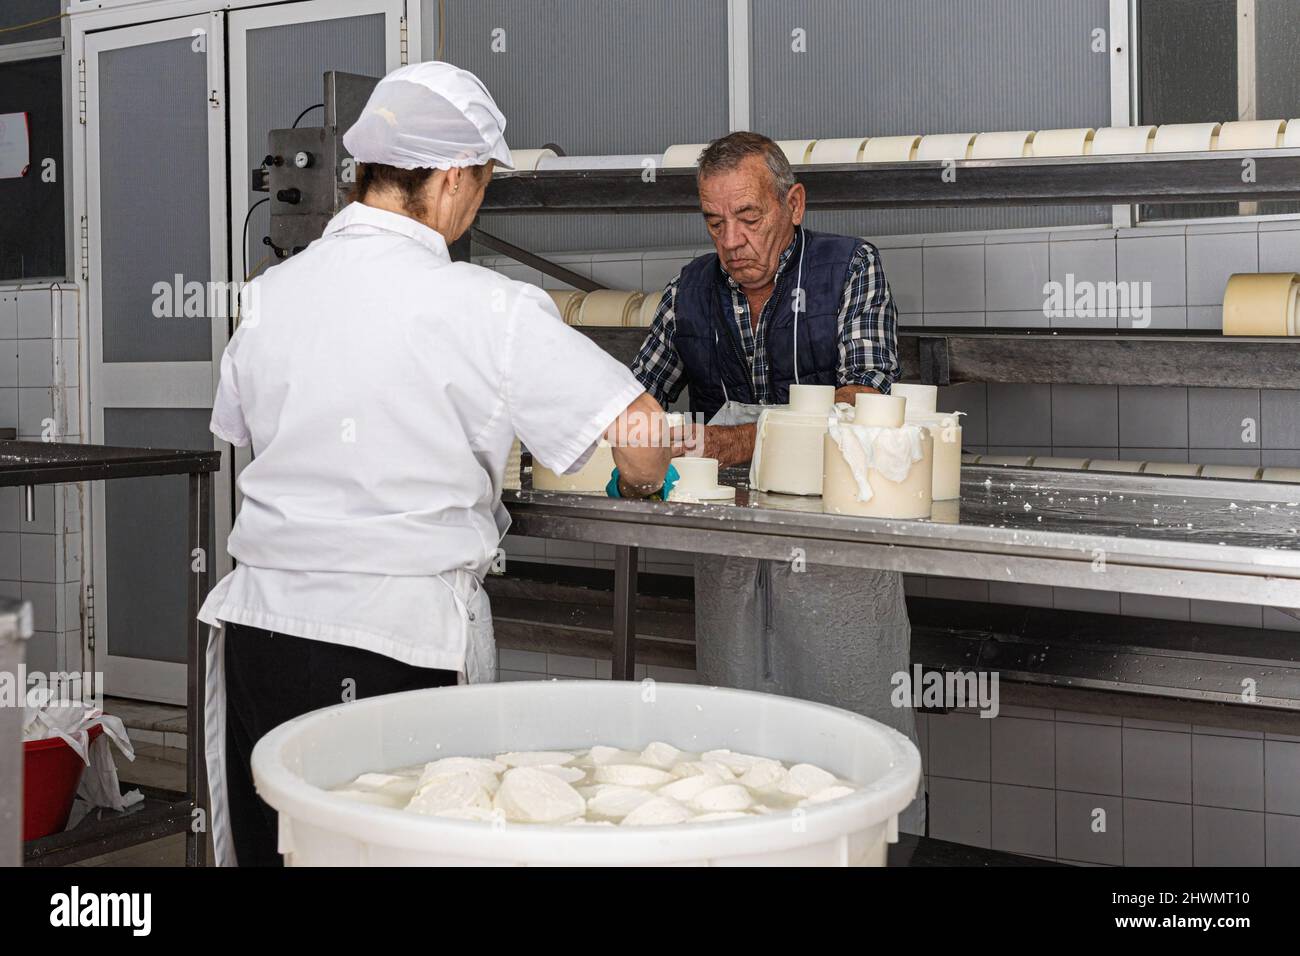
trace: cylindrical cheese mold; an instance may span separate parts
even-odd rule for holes
[[[802,384],[797,383],[789,385],[788,402],[790,411],[813,415],[829,415],[834,405],[835,387],[830,385]]]
[[[968,158],[975,159],[1017,158],[1031,155],[1031,144],[1035,137],[1034,131],[1006,131],[983,133],[976,135]]]
[[[1282,146],[1286,148],[1300,148],[1300,118],[1296,118],[1287,121],[1283,135]]]
[[[644,294],[638,291],[599,290],[587,294],[580,305],[574,325],[590,327],[613,327],[630,325],[641,304]]]
[[[635,324],[640,327],[647,327],[651,326],[655,315],[662,300],[662,292],[653,291],[646,293],[641,303]]]
[[[1216,149],[1221,150],[1242,150],[1278,147],[1282,145],[1285,120],[1236,121],[1224,123],[1221,127]]]
[[[1152,140],[1156,131],[1156,126],[1138,126],[1134,127],[1107,127],[1097,129],[1092,140],[1091,155],[1118,155],[1146,153],[1151,151]]]
[[[981,455],[979,462],[980,465],[993,465],[1013,467],[1029,467],[1033,462],[1033,457],[1029,456],[1001,455]]]
[[[806,413],[774,407],[762,410],[756,433],[755,448],[750,471],[751,486],[756,490],[796,495],[819,495],[822,489],[823,469],[823,439],[828,427],[829,409],[819,412]],[[821,386],[802,386],[806,388],[817,388]]]
[[[670,146],[663,154],[662,162],[663,168],[670,168],[693,167],[698,165],[699,156],[708,145],[707,143],[698,143],[694,144],[682,144]]]
[[[583,300],[586,296],[585,292],[577,290],[547,290],[548,294],[553,301],[562,318],[566,324],[574,324]]]
[[[906,400],[905,416],[909,417],[921,415],[930,415],[935,413],[937,401],[937,386],[911,383],[896,383],[891,386],[890,395],[902,397]]]
[[[1092,459],[1087,466],[1087,470],[1094,471],[1125,473],[1137,473],[1141,471],[1144,463],[1139,461],[1106,460],[1102,459]]]
[[[669,495],[670,501],[717,501],[734,500],[735,488],[718,484],[719,463],[716,459],[689,456],[671,459],[670,465],[678,472],[678,479]]]
[[[1069,129],[1047,130],[1037,131],[1031,144],[1031,155],[1035,157],[1055,157],[1088,155],[1091,151],[1095,130],[1091,128],[1073,128]]]
[[[978,464],[981,459],[980,455],[969,453],[963,453],[961,456],[961,462],[964,464]]]
[[[645,168],[648,163],[657,166],[662,165],[662,154],[626,154],[583,156],[545,156],[539,159],[535,167],[538,171],[624,169],[636,169]]]
[[[878,427],[893,428],[901,427],[904,423],[906,401],[902,396],[882,395],[876,393],[860,392],[855,395],[855,424]]]
[[[835,440],[829,433],[824,436],[824,476],[822,489],[823,509],[825,513],[898,519],[912,519],[929,518],[932,509],[934,443],[929,431],[923,428],[921,432],[922,458],[913,463],[905,479],[897,483],[889,480],[874,469],[868,469],[866,478],[873,495],[867,502],[858,500],[858,487],[849,465]]]
[[[513,442],[507,458],[502,486],[503,490],[521,490],[522,445],[517,437]]]
[[[534,490],[558,492],[603,492],[611,477],[614,465],[611,447],[602,440],[586,464],[574,474],[560,475],[543,465],[534,457],[532,473]]]
[[[1199,464],[1176,462],[1162,462],[1154,461],[1144,463],[1141,470],[1143,474],[1151,474],[1165,476],[1195,477],[1199,475],[1201,467]]]
[[[784,153],[789,163],[794,166],[807,164],[810,160],[810,156],[815,145],[816,140],[779,140],[776,144]]]
[[[968,157],[975,134],[969,133],[957,134],[933,134],[922,137],[916,151],[915,160],[920,161],[964,160]]]
[[[1225,290],[1223,309],[1223,335],[1228,336],[1284,336],[1297,334],[1298,310],[1300,306],[1300,276],[1295,273],[1246,273],[1231,275]]]
[[[1158,127],[1152,144],[1152,153],[1174,152],[1210,151],[1215,148],[1221,127],[1220,123],[1196,123],[1194,124],[1172,124]]]
[[[1033,461],[1033,468],[1046,468],[1066,470],[1078,470],[1087,469],[1088,459],[1079,458],[1036,456]]]
[[[1255,480],[1259,475],[1260,469],[1254,466],[1227,465],[1221,464],[1207,464],[1202,467],[1201,477],[1208,478],[1234,480]]]
[[[1262,480],[1268,481],[1300,483],[1300,468],[1284,467],[1267,467],[1262,470],[1261,476]]]
[[[557,155],[555,151],[548,148],[540,149],[519,149],[511,150],[514,170],[529,171],[537,170],[538,162],[545,158],[555,158]],[[501,171],[506,171],[503,166]]]
[[[906,135],[902,136],[870,137],[862,149],[862,163],[892,163],[909,161],[915,159],[921,137],[917,135]]]
[[[807,160],[812,164],[861,163],[863,148],[868,141],[866,137],[849,137],[817,140]]]
[[[957,415],[939,413],[925,416],[908,416],[908,423],[920,424],[928,430],[933,442],[933,479],[932,498],[936,502],[960,498],[961,467],[964,457],[961,453],[962,429]]]

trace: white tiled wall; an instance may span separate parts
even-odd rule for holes
[[[28,667],[47,671],[80,669],[82,641],[82,485],[37,486],[34,521],[26,522],[21,488],[0,488],[0,593],[32,602],[35,632],[27,648]],[[78,294],[74,285],[0,287],[0,427],[17,427],[20,440],[80,442],[80,358],[78,346]]]
[[[1300,859],[1300,737],[1033,708],[1007,707],[990,720],[969,712],[918,715],[929,794],[930,834],[934,837],[1010,852],[1095,865],[1295,866]]]

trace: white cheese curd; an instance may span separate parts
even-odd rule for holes
[[[800,797],[809,797],[839,782],[833,775],[822,769],[809,764],[797,764],[790,768],[785,780],[780,785],[781,792]]]
[[[419,778],[416,792],[433,782],[459,776],[466,776],[485,789],[490,794],[495,792],[499,784],[499,775],[506,767],[493,761],[476,758],[460,758],[452,757],[432,762],[426,765]]]
[[[492,803],[489,792],[468,773],[457,773],[435,779],[421,786],[405,808],[411,812],[433,815],[443,811],[476,807],[490,810]]]
[[[726,765],[715,761],[699,761],[684,761],[673,766],[671,770],[674,776],[682,778],[704,774],[714,775],[724,780],[731,780],[736,778],[736,774]]]
[[[708,813],[746,810],[753,805],[754,800],[749,790],[738,784],[724,784],[703,791],[691,799],[689,803],[692,809],[699,813]]]
[[[586,755],[588,761],[592,764],[598,766],[611,764],[637,763],[641,757],[637,752],[604,745],[598,745],[591,748]]]
[[[746,817],[787,813],[797,807],[816,806],[851,795],[859,788],[823,769],[803,762],[789,766],[776,759],[719,749],[698,753],[686,752],[667,742],[655,740],[639,751],[606,745],[571,751],[527,751],[502,753],[492,757],[449,756],[421,765],[362,774],[331,792],[348,800],[441,818],[494,824],[666,826],[689,822],[719,822]]]
[[[642,804],[654,798],[655,794],[645,789],[612,785],[600,785],[593,789],[597,791],[588,798],[587,806],[588,814],[600,817],[622,819]]]
[[[360,775],[350,786],[353,790],[369,793],[394,802],[395,806],[403,806],[414,794],[418,786],[418,781],[415,777],[386,773],[366,773]]]
[[[562,823],[583,816],[586,811],[586,801],[570,784],[551,774],[533,767],[515,767],[505,773],[493,803],[494,808],[503,812],[507,820],[530,823]]]
[[[739,777],[738,782],[749,789],[759,791],[765,791],[777,789],[785,782],[789,771],[777,761],[768,761],[753,765]]]
[[[757,764],[773,762],[771,758],[767,758],[737,753],[724,749],[705,752],[702,756],[703,761],[711,761],[723,764],[733,771],[737,775],[743,774]]]
[[[577,755],[570,752],[548,751],[536,752],[511,752],[498,755],[496,761],[509,767],[518,767],[544,765],[565,765],[571,763],[576,759]]]
[[[667,783],[674,779],[671,773],[657,768],[631,764],[607,764],[596,766],[592,777],[596,782],[634,787],[657,787]]]
[[[669,825],[686,822],[694,816],[692,810],[680,802],[667,797],[655,797],[643,803],[623,818],[622,826]]]
[[[701,793],[719,786],[725,782],[722,778],[713,774],[706,773],[678,779],[657,789],[656,794],[687,802],[691,800]]]
[[[670,744],[662,742],[652,742],[640,754],[641,761],[649,765],[668,770],[683,759],[682,751]]]
[[[855,792],[853,788],[840,785],[833,785],[823,789],[812,796],[799,801],[799,806],[812,805],[829,802],[851,794]]]
[[[551,765],[537,765],[535,769],[551,774],[564,781],[571,784],[583,781],[588,773],[580,767]]]

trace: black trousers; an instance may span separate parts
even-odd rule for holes
[[[240,866],[282,866],[277,844],[277,813],[256,794],[251,771],[251,754],[258,740],[280,724],[314,710],[353,699],[456,684],[456,672],[412,666],[370,651],[270,632],[259,628],[227,623],[225,627],[224,659],[226,692],[226,775],[231,828],[237,860]]]

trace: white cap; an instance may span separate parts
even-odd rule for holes
[[[344,146],[358,162],[383,164],[405,169],[428,168],[444,169],[485,164],[490,158],[507,167],[513,167],[512,156],[503,137],[506,121],[486,87],[474,74],[444,62],[425,62],[397,68],[378,82],[360,117],[343,136]]]

